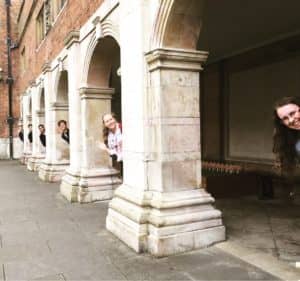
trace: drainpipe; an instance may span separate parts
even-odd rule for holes
[[[6,10],[6,15],[7,35],[6,39],[7,45],[7,63],[8,67],[7,76],[6,82],[8,86],[8,112],[7,123],[9,127],[9,154],[10,160],[13,160],[13,127],[14,123],[12,97],[13,99],[13,82],[14,82],[12,74],[11,52],[12,47],[11,32],[10,11],[11,1],[9,0],[5,0]]]

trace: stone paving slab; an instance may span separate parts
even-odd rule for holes
[[[64,275],[62,274],[59,274],[55,275],[50,275],[44,276],[37,278],[31,280],[35,281],[65,281],[66,279]]]
[[[26,260],[37,257],[42,257],[43,255],[50,254],[50,250],[46,242],[38,243],[35,241],[34,243],[20,244],[12,246],[5,246],[1,248],[0,249],[0,258],[2,263],[20,262],[24,260]]]
[[[265,273],[266,272],[272,273],[272,275],[276,276],[282,280],[300,280],[300,270],[293,267],[289,264],[280,260],[276,257],[273,257],[268,254],[256,250],[241,246],[234,242],[227,241],[219,244],[215,245],[215,248],[223,250],[227,253],[239,258],[245,262],[264,269]]]
[[[4,268],[3,270],[4,266],[4,265],[0,263],[0,281],[4,281],[5,280],[4,277],[3,272],[4,274]]]
[[[229,254],[223,249],[213,247],[166,258],[156,259],[146,254],[137,254],[105,229],[105,220],[107,212],[108,202],[88,204],[71,204],[62,198],[59,193],[59,184],[49,184],[39,181],[35,173],[28,172],[25,167],[16,162],[0,161],[0,233],[0,280],[146,280],[278,280],[279,278],[254,265],[241,259],[235,255]],[[230,202],[225,202],[226,215],[231,228],[236,231],[236,240],[241,229],[234,224],[231,216],[242,219],[238,211],[243,206],[241,202],[233,203],[233,211],[230,211]],[[265,233],[265,218],[257,220],[262,227],[260,235]],[[252,222],[251,212],[245,211],[244,215],[249,217],[248,223]],[[256,228],[247,230],[252,234]],[[258,211],[251,207],[254,213]],[[19,199],[14,201],[14,196]]]
[[[55,270],[49,265],[40,262],[28,260],[23,260],[25,261],[16,261],[4,264],[5,274],[6,279],[4,280],[29,280],[41,277],[41,276],[54,275],[58,274],[60,272],[55,272]]]
[[[188,272],[190,277],[194,280],[266,280],[272,280],[277,278],[269,274],[267,274],[256,267],[252,265],[248,264],[241,260],[235,259],[230,255],[214,247],[209,248],[204,251],[196,251],[193,253],[184,254],[168,258],[171,264],[173,264],[175,267]]]
[[[228,239],[235,242],[239,245],[248,247],[250,249],[255,249],[272,254],[276,257],[289,262],[298,262],[300,254],[300,203],[286,201],[279,197],[273,200],[259,200],[254,197],[247,197],[242,199],[228,199],[216,200],[217,208],[223,211],[224,221],[226,227]],[[234,211],[240,208],[240,214]]]

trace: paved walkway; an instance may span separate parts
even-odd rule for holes
[[[217,208],[222,210],[226,227],[228,238],[231,242],[244,246],[249,249],[257,249],[292,264],[300,263],[300,203],[297,198],[296,202],[285,200],[283,196],[278,195],[277,199],[269,200],[259,200],[255,197],[245,197],[241,199],[228,199],[216,200]]]
[[[236,247],[229,242],[221,243],[216,246],[167,258],[155,259],[148,255],[138,255],[104,229],[107,209],[107,202],[81,205],[68,203],[59,195],[59,184],[47,184],[38,180],[36,174],[28,171],[17,162],[0,161],[0,280],[273,280],[284,279],[295,280],[300,279],[300,272],[286,263],[261,263],[265,267],[263,271],[260,265],[254,266],[252,260],[260,260],[256,252],[245,252],[243,248]]]

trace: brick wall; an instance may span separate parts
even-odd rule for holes
[[[11,14],[12,36],[12,42],[19,42],[19,48],[12,50],[12,61],[13,75],[15,82],[13,88],[13,115],[16,119],[20,117],[20,108],[19,99],[29,85],[30,81],[36,78],[41,72],[42,67],[45,62],[50,61],[61,51],[64,46],[63,41],[67,34],[72,30],[80,28],[101,4],[104,0],[68,0],[66,5],[43,41],[37,47],[36,36],[36,18],[44,0],[36,0],[38,1],[28,0],[24,1],[20,0],[11,0]],[[6,23],[6,12],[5,1],[0,1],[0,66],[4,71],[4,79],[6,79],[7,70]],[[8,138],[8,125],[5,123],[8,115],[8,88],[6,82],[0,81],[0,138]],[[20,54],[25,46],[24,60],[26,69],[21,72],[20,61]],[[14,135],[17,136],[17,121],[15,125]],[[20,10],[22,1],[23,3],[22,9]]]
[[[7,126],[6,121],[8,114],[8,87],[5,81],[7,77],[7,72],[8,68],[7,63],[7,51],[6,38],[7,34],[6,21],[6,10],[5,1],[1,1],[0,4],[0,67],[4,70],[3,76],[4,80],[0,81],[0,138],[8,138],[8,124]],[[18,38],[17,29],[17,15],[19,11],[21,0],[14,0],[10,2],[12,4],[10,9],[11,13],[11,36],[13,42],[17,42]],[[13,87],[13,117],[19,118],[20,113],[19,110],[19,91],[16,82]],[[12,59],[13,77],[16,81],[18,79],[19,63],[19,57],[18,50],[16,49],[12,51]],[[17,129],[17,124],[16,122],[14,134],[16,135]]]
[[[35,79],[41,72],[43,64],[54,59],[64,46],[63,40],[71,30],[78,29],[82,26],[101,4],[104,0],[68,0],[65,6],[49,31],[46,37],[39,46],[36,40],[36,19],[44,0],[39,0],[32,6],[32,1],[30,0],[24,2],[26,2],[19,17],[19,30],[21,31],[25,27],[22,37],[20,39],[19,53],[25,48],[25,56],[24,54],[26,68],[19,79],[18,84],[20,92],[25,91],[31,80]],[[25,23],[27,19],[27,24],[25,25]]]

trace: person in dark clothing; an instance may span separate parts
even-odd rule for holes
[[[20,125],[18,135],[19,139],[23,142],[24,142],[24,135],[23,126]]]
[[[40,124],[38,127],[40,132],[40,136],[39,137],[41,142],[44,147],[46,147],[46,141],[45,128],[43,124]]]
[[[66,141],[69,145],[69,139],[70,141],[69,134],[69,128],[67,126],[67,121],[63,120],[59,120],[61,121],[58,121],[58,127],[59,131],[61,134],[62,139]]]
[[[28,133],[28,139],[31,145],[33,140],[32,131],[32,124],[29,124],[28,127],[29,132]]]

